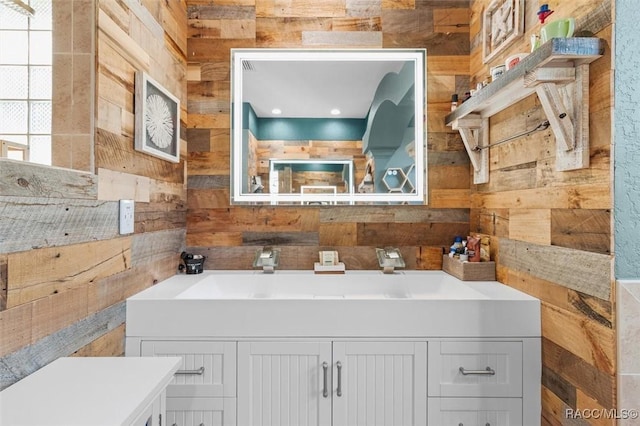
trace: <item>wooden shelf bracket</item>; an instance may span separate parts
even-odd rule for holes
[[[461,136],[463,143],[468,154],[474,170],[474,184],[488,183],[489,179],[489,173],[488,160],[489,154],[488,150],[489,136],[489,119],[481,117],[480,114],[470,114],[452,122],[452,130],[458,130]]]
[[[579,65],[574,69],[575,73],[573,81],[562,86],[558,83],[546,82],[536,85],[536,92],[556,138],[556,169],[560,171],[574,170],[589,167],[589,88],[588,84],[589,78],[589,65]]]

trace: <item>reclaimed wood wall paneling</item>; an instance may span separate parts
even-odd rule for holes
[[[96,164],[101,168],[137,175],[150,177],[154,179],[177,183],[184,182],[184,160],[179,163],[172,163],[135,151],[133,144],[133,138],[123,136],[98,128],[96,134]]]
[[[131,239],[124,237],[75,245],[71,245],[12,253],[8,254],[8,307],[30,302],[54,294],[85,286],[87,282],[92,282],[128,268],[131,264]]]
[[[0,194],[4,196],[27,197],[65,198],[82,199],[96,199],[97,182],[96,176],[90,173],[45,166],[34,163],[27,163],[10,160],[2,158],[0,162]]]
[[[0,197],[0,251],[6,253],[92,241],[109,239],[118,237],[118,227],[117,216],[118,206],[116,202],[92,200],[36,197]]]
[[[113,171],[108,169],[98,168],[98,199],[105,200],[109,200],[130,199],[136,202],[149,202],[150,196],[150,189],[151,181],[148,177]]]
[[[549,4],[556,17],[575,16],[577,30],[589,30],[605,40],[605,55],[590,66],[590,168],[566,172],[555,172],[555,136],[547,129],[492,148],[490,154],[490,182],[471,189],[471,229],[491,235],[497,266],[497,276],[500,281],[541,299],[543,332],[542,424],[557,425],[566,424],[565,408],[616,408],[616,329],[611,250],[612,228],[611,224],[612,192],[611,162],[612,72],[612,2],[587,0],[579,2],[554,2]],[[474,0],[471,4],[471,31],[470,82],[474,84],[487,78],[490,66],[500,63],[510,54],[529,51],[529,35],[541,29],[536,14],[538,3],[526,2],[525,21],[526,34],[489,64],[483,65],[480,38],[482,12],[490,0]],[[532,96],[492,117],[490,139],[494,143],[520,131],[529,130],[545,119],[536,96]],[[613,425],[615,421],[602,419],[583,419],[580,424]]]
[[[378,270],[379,266],[375,249],[380,246],[360,246],[316,245],[285,245],[277,246],[281,249],[279,269],[288,270],[310,270],[318,259],[318,250],[338,250],[341,261],[345,263],[348,270]],[[243,245],[232,245],[220,250],[214,246],[190,247],[190,252],[206,256],[205,269],[250,269],[256,252],[262,245],[253,246]],[[442,266],[442,249],[438,247],[426,246],[402,246],[401,251],[408,269],[440,270]],[[278,242],[281,233],[272,233],[273,240],[265,239],[266,245],[274,245],[270,242]],[[440,263],[436,260],[440,258]]]
[[[467,234],[469,230],[469,160],[457,135],[443,125],[444,116],[450,112],[450,96],[462,82],[468,82],[469,56],[469,5],[466,1],[436,2],[421,1],[339,0],[312,4],[304,0],[281,2],[258,0],[253,2],[227,2],[214,4],[198,1],[188,1],[188,98],[195,111],[190,111],[187,131],[189,135],[187,245],[191,249],[207,250],[211,259],[228,258],[228,250],[270,243],[296,249],[296,261],[291,262],[295,269],[306,268],[316,259],[319,248],[326,245],[340,247],[354,258],[349,269],[373,268],[370,250],[371,245],[396,244],[411,252],[410,258],[419,258],[410,265],[421,269],[440,268],[441,246],[448,246],[455,233]],[[357,206],[324,208],[312,206],[264,208],[230,206],[228,189],[229,169],[229,48],[236,47],[360,47],[427,47],[428,142],[429,182],[429,206],[404,206],[397,208],[378,206]],[[226,267],[245,269],[250,266],[254,249],[250,248],[243,261],[222,262]],[[216,260],[205,265],[214,269]],[[297,148],[286,146],[287,153]],[[205,116],[202,111],[213,112]]]
[[[125,341],[124,337],[125,333],[125,323],[111,330],[74,352],[71,356],[86,356],[95,356],[95,354],[100,354],[100,356],[122,356],[125,350]]]
[[[25,346],[18,350],[2,357],[0,364],[0,390],[5,388],[60,357],[69,355],[94,341],[114,328],[123,324],[125,317],[125,302],[121,301],[97,313],[85,317],[69,326],[51,334],[31,345]]]

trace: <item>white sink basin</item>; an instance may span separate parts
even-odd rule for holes
[[[538,300],[514,289],[496,282],[463,282],[441,271],[406,271],[387,275],[377,271],[349,271],[345,274],[315,274],[310,271],[277,271],[273,274],[265,274],[260,271],[207,271],[198,275],[176,275],[127,299],[127,336],[177,336],[199,338],[203,336],[216,336],[221,338],[266,337],[342,337],[397,336],[408,337],[540,337],[540,304]]]
[[[408,275],[402,272],[391,275],[374,272],[375,279],[369,274],[309,275],[304,273],[286,272],[277,272],[273,274],[266,274],[259,272],[243,276],[236,274],[216,274],[201,280],[176,296],[176,299],[200,299],[204,300],[217,299],[221,300],[240,299],[486,299],[486,296],[457,280],[445,280],[444,275],[441,280],[422,279],[417,275]]]

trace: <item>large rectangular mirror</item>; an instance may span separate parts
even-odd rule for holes
[[[382,204],[393,203],[424,204],[426,191],[424,150],[425,62],[425,49],[320,50],[260,49],[232,49],[232,106],[231,200],[233,204],[260,203],[277,205],[298,204]]]

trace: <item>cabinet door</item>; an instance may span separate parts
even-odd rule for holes
[[[373,425],[402,426],[425,425],[427,412],[427,342],[334,342],[333,347],[333,426],[356,426]],[[337,394],[339,381],[341,394]]]
[[[141,356],[180,356],[183,361],[181,366],[167,390],[167,397],[236,397],[236,342],[184,341],[143,341],[141,345]]]
[[[167,398],[166,420],[162,425],[171,426],[236,426],[236,398]]]
[[[256,426],[331,426],[331,342],[269,342],[238,342],[238,424]]]
[[[518,398],[429,398],[428,408],[429,410],[429,425],[448,426],[522,426],[522,400]]]

